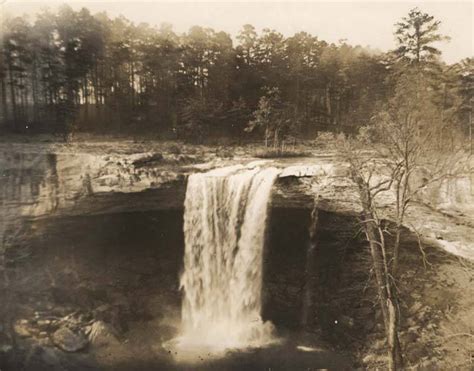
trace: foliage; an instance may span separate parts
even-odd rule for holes
[[[319,148],[332,149],[336,148],[336,146],[337,142],[338,142],[336,133],[332,132],[324,131],[322,131],[317,134],[317,136],[314,141],[314,145]]]
[[[224,111],[222,105],[218,102],[208,101],[198,98],[189,98],[184,103],[182,107],[181,118],[182,125],[179,129],[183,131],[182,136],[194,142],[202,142],[206,136],[208,136],[212,129],[218,126],[223,120]]]
[[[0,126],[5,130],[21,132],[43,131],[64,134],[72,130],[157,133],[161,136],[171,135],[202,140],[222,136],[244,139],[248,121],[255,121],[255,133],[262,132],[277,147],[283,144],[286,136],[301,137],[312,136],[321,131],[353,133],[369,122],[381,105],[386,104],[397,82],[396,77],[404,72],[407,64],[417,64],[419,69],[429,73],[429,86],[436,94],[445,126],[439,133],[468,132],[472,90],[472,59],[452,66],[445,66],[437,58],[439,53],[432,43],[445,38],[438,33],[439,22],[415,8],[397,26],[398,49],[394,53],[397,57],[341,42],[330,44],[304,31],[287,37],[275,30],[265,29],[259,32],[251,25],[244,25],[234,46],[231,35],[208,28],[196,26],[179,36],[169,24],[154,26],[134,23],[122,16],[111,18],[104,13],[92,14],[86,9],[76,11],[66,5],[54,12],[47,10],[40,11],[32,23],[25,17],[6,18],[2,25],[3,41],[0,48]],[[270,109],[277,122],[265,124],[264,111]],[[277,98],[268,93],[278,91]]]
[[[433,43],[445,40],[449,40],[449,38],[438,33],[439,27],[442,21],[435,20],[433,16],[423,12],[417,8],[413,8],[409,13],[407,17],[403,17],[401,21],[396,24],[395,36],[399,45],[395,52],[398,57],[408,61],[417,63],[424,62],[432,62],[441,54],[440,50],[433,46]]]
[[[292,107],[282,100],[280,90],[277,88],[268,88],[265,95],[260,98],[257,110],[254,111],[252,120],[249,121],[245,130],[248,132],[259,131],[263,131],[266,147],[271,139],[273,143],[273,149],[277,148],[282,149],[283,144],[295,127],[295,118],[292,111]]]
[[[196,26],[183,35],[177,35],[168,23],[155,28],[146,24],[134,24],[124,17],[110,18],[104,13],[92,14],[86,9],[75,11],[67,5],[54,12],[45,9],[38,14],[32,24],[24,17],[7,18],[2,26],[4,38],[1,48],[0,94],[2,103],[0,121],[3,127],[16,131],[50,131],[66,132],[72,128],[85,131],[126,131],[132,129],[162,133],[175,130],[187,137],[193,137],[185,128],[195,129],[196,125],[190,123],[184,104],[200,99],[221,106],[233,123],[226,125],[208,124],[202,135],[228,135],[242,137],[241,131],[249,120],[248,114],[258,106],[264,86],[279,88],[281,99],[293,107],[294,122],[299,124],[292,130],[300,135],[314,133],[323,127],[346,125],[356,109],[363,118],[372,108],[360,103],[379,99],[385,76],[384,66],[378,63],[380,57],[361,48],[347,45],[330,45],[307,33],[302,32],[286,38],[275,30],[265,29],[259,34],[252,25],[245,25],[237,37],[238,44],[234,45],[229,34]],[[375,73],[373,66],[381,67]],[[196,111],[195,105],[187,111]]]

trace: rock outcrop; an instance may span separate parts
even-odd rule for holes
[[[54,147],[47,145],[2,145],[0,159],[0,197],[2,204],[0,211],[0,237],[8,243],[13,243],[20,233],[23,220],[53,216],[91,215],[130,211],[166,209],[181,209],[183,206],[187,175],[194,172],[206,171],[212,168],[239,163],[255,166],[277,166],[283,168],[274,190],[272,201],[273,207],[286,207],[313,208],[316,201],[320,209],[356,214],[360,211],[356,190],[349,178],[347,165],[335,156],[316,154],[312,157],[275,160],[257,160],[247,157],[221,159],[213,153],[193,150],[186,153],[147,150],[143,146],[135,151],[122,144],[116,149],[109,142],[107,151],[102,148]],[[474,238],[472,234],[474,211],[474,196],[468,178],[453,178],[426,188],[423,192],[418,204],[411,208],[408,218],[408,227],[415,229],[424,237],[436,242],[443,248],[458,255],[474,259]],[[394,195],[387,191],[382,200],[388,219]]]

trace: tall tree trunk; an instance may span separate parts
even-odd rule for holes
[[[9,72],[10,93],[10,101],[12,108],[12,113],[13,123],[16,129],[17,123],[17,108],[16,101],[15,84],[13,75],[12,66],[11,60],[9,60],[8,68]]]
[[[395,239],[393,253],[393,258],[391,270],[393,276],[395,277],[397,273],[398,270],[399,254],[400,243],[402,226],[397,222],[395,235]]]
[[[404,159],[405,172],[402,174],[402,178],[397,182],[396,187],[396,201],[397,207],[395,240],[393,250],[393,258],[391,266],[391,273],[393,278],[396,279],[398,270],[399,260],[400,241],[402,229],[403,224],[408,202],[407,201],[407,196],[409,189],[410,177],[408,169],[411,167],[407,158]]]
[[[373,208],[369,186],[365,183],[361,177],[352,170],[352,178],[357,184],[363,212],[362,220],[367,240],[369,244],[374,267],[378,295],[380,302],[380,306],[384,322],[388,348],[389,370],[395,370],[400,369],[403,365],[403,360],[398,335],[398,318],[396,293],[391,282],[385,251],[385,243],[381,226],[377,224]]]
[[[88,76],[84,77],[84,94],[85,112],[85,125],[88,125],[89,113],[89,94],[88,81],[87,77]]]
[[[296,80],[296,87],[295,112],[297,118],[299,114],[300,96],[300,75],[301,74],[297,73]]]
[[[33,59],[32,72],[31,79],[32,89],[32,93],[33,113],[33,121],[36,122],[38,121],[38,78],[36,62],[36,57],[35,55]]]
[[[331,99],[330,90],[330,86],[329,83],[326,87],[325,93],[325,97],[326,113],[330,123],[332,123],[332,114]]]
[[[135,62],[131,61],[130,70],[131,88],[131,101],[132,109],[134,109],[136,104],[135,99],[135,72],[134,63]]]
[[[3,118],[4,123],[8,122],[9,117],[8,116],[8,111],[6,95],[7,95],[6,90],[5,78],[2,77],[1,81],[0,79],[0,86],[2,99],[1,102],[2,102]]]

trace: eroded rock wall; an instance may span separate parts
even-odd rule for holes
[[[13,240],[21,228],[21,220],[56,215],[90,215],[144,210],[179,209],[183,206],[186,183],[186,175],[216,167],[242,163],[248,166],[277,166],[283,169],[274,189],[273,204],[278,207],[295,207],[309,209],[317,202],[320,208],[329,211],[357,214],[360,210],[356,189],[349,178],[347,165],[335,156],[317,156],[305,158],[273,160],[256,160],[251,158],[229,159],[182,154],[142,152],[138,153],[105,153],[63,150],[57,152],[37,151],[22,151],[19,146],[16,151],[4,151],[0,156],[0,199],[2,206],[0,213],[0,238],[7,242]],[[412,206],[406,222],[424,237],[437,241],[440,246],[449,251],[462,256],[474,259],[474,237],[470,237],[474,215],[474,198],[469,178],[457,177],[427,186],[420,194],[421,205]],[[393,192],[384,192],[379,201],[389,220],[394,198]],[[458,215],[462,220],[452,220],[451,214]],[[423,182],[422,178],[415,181]]]

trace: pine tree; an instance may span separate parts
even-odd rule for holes
[[[418,63],[425,62],[434,62],[441,53],[432,43],[449,40],[449,37],[443,35],[438,32],[441,22],[437,20],[433,16],[423,12],[417,8],[413,8],[409,13],[407,17],[403,17],[401,21],[395,24],[396,29],[395,36],[399,47],[395,51],[396,56],[400,59],[405,61]]]

